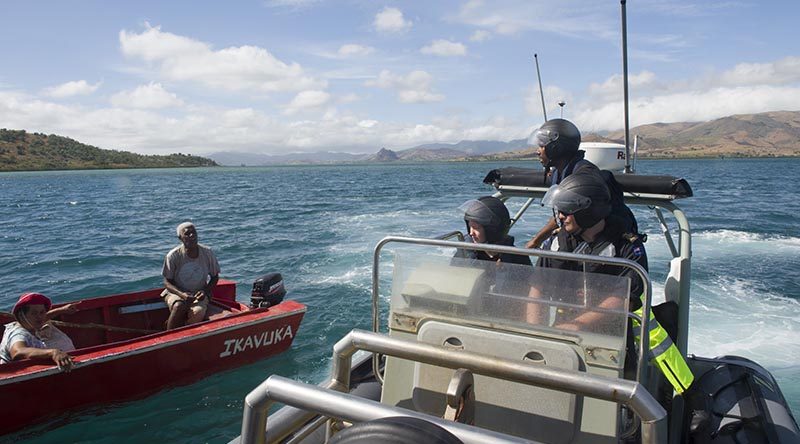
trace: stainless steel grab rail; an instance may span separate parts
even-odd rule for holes
[[[481,375],[573,393],[623,404],[629,407],[642,419],[642,442],[654,444],[667,442],[667,413],[641,384],[631,381],[588,374],[584,372],[540,366],[491,356],[448,349],[438,346],[393,338],[373,332],[354,330],[335,344],[334,348],[331,378],[327,386],[338,391],[347,391],[350,385],[351,359],[356,350],[365,350],[390,356],[454,369],[464,368]],[[274,389],[274,375],[248,394],[245,400],[241,440],[242,444],[262,444],[266,442],[267,412],[272,402],[280,402],[309,409],[325,415],[344,419],[366,420],[398,413],[397,409],[376,403],[364,404],[363,400],[353,401],[346,395],[323,395],[324,389],[308,390],[295,384],[282,390]],[[442,424],[438,420],[433,422],[448,429],[464,440],[454,429],[453,423]],[[409,411],[399,410],[407,416],[421,415]],[[370,408],[372,413],[363,411],[366,405]]]
[[[466,444],[536,444],[536,442],[476,427],[470,426],[398,407],[388,406],[375,401],[369,400],[295,381],[280,376],[272,375],[248,396],[245,405],[247,409],[251,402],[260,402],[259,408],[268,409],[272,403],[279,402],[307,409],[322,415],[352,422],[364,422],[387,417],[414,417],[437,425],[449,431]],[[259,436],[244,435],[244,425],[240,444],[265,444],[263,429]],[[250,398],[257,390],[260,399]],[[260,425],[255,425],[254,430],[259,430]],[[251,421],[246,416],[245,421]]]

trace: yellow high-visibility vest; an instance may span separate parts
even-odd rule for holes
[[[681,394],[690,387],[694,379],[694,377],[686,361],[669,336],[667,332],[657,321],[651,308],[648,325],[649,335],[649,349],[651,362],[653,361],[673,387],[676,392]],[[634,339],[638,345],[640,338],[640,323],[635,319],[633,320],[634,334]],[[642,316],[642,307],[633,312],[641,318]]]

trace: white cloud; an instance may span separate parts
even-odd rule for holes
[[[179,152],[199,154],[221,151],[233,151],[271,153],[283,152],[287,149],[298,150],[338,150],[374,152],[376,146],[402,148],[435,141],[452,142],[475,137],[487,138],[492,135],[514,134],[517,129],[510,125],[503,128],[497,124],[501,121],[460,123],[454,118],[433,119],[429,122],[389,122],[330,110],[318,119],[304,119],[293,121],[279,121],[259,110],[251,108],[227,108],[185,106],[177,116],[163,114],[154,109],[108,108],[88,108],[77,106],[66,106],[33,98],[24,94],[0,91],[0,120],[8,127],[59,134],[106,149],[119,149],[148,154],[161,154]]]
[[[602,83],[592,83],[589,87],[589,92],[594,100],[618,100],[622,98],[623,94],[623,77],[619,74],[615,74],[607,79]],[[657,83],[656,77],[654,73],[649,71],[643,71],[637,74],[633,74],[629,75],[629,87],[631,90],[635,89],[639,91],[644,91],[654,87]]]
[[[298,63],[285,63],[275,57],[265,49],[253,46],[230,47],[215,51],[207,44],[185,37],[161,31],[160,27],[148,27],[139,34],[122,30],[119,36],[121,48],[124,55],[133,59],[140,59],[155,65],[162,77],[171,81],[191,81],[216,89],[228,91],[255,91],[267,93],[276,92],[299,91],[326,87],[326,83],[307,75]]]
[[[558,117],[560,113],[558,102],[563,100],[569,105],[573,100],[570,92],[556,86],[548,85],[544,86],[545,105],[547,109],[548,118]],[[528,114],[543,117],[541,95],[537,86],[530,89],[525,95],[525,108]]]
[[[387,70],[382,70],[377,79],[370,80],[365,83],[366,86],[397,90],[398,98],[401,103],[420,103],[437,102],[444,99],[443,95],[432,91],[432,85],[433,77],[427,72],[420,70],[412,71],[405,76],[394,74]]]
[[[732,8],[751,6],[747,2],[743,2],[735,0],[731,1],[701,2],[689,2],[670,0],[640,0],[637,5],[643,9],[669,16],[690,17],[699,17],[717,15],[721,11],[728,11]]]
[[[471,126],[463,130],[464,134],[462,138],[465,140],[508,140],[518,134],[518,130],[513,122],[508,121],[508,119],[501,117],[495,117],[485,122]]]
[[[113,95],[110,100],[111,104],[117,107],[126,108],[131,108],[154,109],[172,107],[178,107],[183,105],[183,101],[178,98],[176,94],[166,91],[160,83],[151,82],[150,84],[140,86],[131,91],[123,91]]]
[[[399,9],[390,7],[385,7],[381,12],[377,13],[372,24],[377,31],[385,33],[396,33],[405,31],[409,29],[413,26],[412,22],[405,19],[402,12]]]
[[[367,46],[356,44],[345,44],[340,47],[338,51],[338,55],[342,57],[365,56],[370,54],[374,52],[374,48]]]
[[[192,102],[182,93],[180,99],[155,81],[115,95],[107,105],[70,104],[5,89],[0,90],[0,123],[9,128],[59,134],[103,148],[122,149],[145,153],[238,151],[253,152],[280,152],[287,149],[316,151],[322,149],[374,152],[375,147],[403,148],[434,141],[455,142],[464,139],[492,139],[507,140],[524,136],[542,114],[538,91],[535,87],[521,93],[513,85],[499,92],[519,96],[519,109],[524,106],[532,118],[517,122],[501,116],[470,119],[449,107],[447,116],[429,116],[423,108],[409,117],[400,117],[403,113],[372,114],[368,111],[352,112],[339,104],[357,100],[371,100],[352,108],[362,110],[374,105],[369,93],[334,95],[319,87],[297,90],[293,99],[285,99],[284,115],[272,108],[210,106]],[[675,80],[660,79],[656,71],[642,71],[631,75],[631,125],[660,122],[703,121],[730,115],[778,110],[800,110],[800,57],[786,57],[772,62],[742,63],[723,71],[687,72],[686,78]],[[570,91],[551,86],[545,88],[549,117],[558,116],[558,99],[567,100],[564,117],[574,120],[584,132],[619,129],[622,125],[622,89],[618,75],[587,86],[587,91]],[[403,104],[443,101],[445,97],[435,89],[435,78],[426,71],[403,72],[384,70],[365,85],[390,90]],[[189,53],[213,59],[217,53],[205,45],[179,36],[167,35],[164,45],[133,45],[132,56],[159,68]],[[515,116],[515,109],[505,109],[506,116]]]
[[[391,133],[389,139],[397,142],[391,146],[413,145],[419,141],[446,141],[458,139],[459,134],[453,130],[442,128],[438,126],[430,124],[416,124],[416,125],[400,128]]]
[[[268,0],[264,3],[268,6],[273,7],[287,7],[295,9],[302,9],[313,5],[322,1],[323,0]]]
[[[461,43],[440,39],[432,41],[430,45],[423,47],[420,51],[424,54],[443,56],[464,56],[467,52],[466,46]]]
[[[694,77],[669,81],[661,79],[652,71],[643,71],[629,76],[631,94],[630,119],[632,126],[660,122],[670,123],[706,121],[731,115],[757,113],[778,110],[800,111],[800,57],[791,56],[767,63],[741,63],[728,70],[720,72],[708,72]],[[567,91],[553,91],[549,88],[545,89],[545,97],[555,99],[565,97],[567,101],[565,117],[574,118],[579,127],[588,131],[619,130],[623,124],[623,91],[621,75],[614,75],[602,82],[589,84],[588,94],[576,94],[577,100]],[[538,90],[534,89],[526,98],[526,109],[530,115],[541,115],[541,108],[538,99]],[[557,110],[557,106],[552,106],[548,99],[548,115]]]
[[[300,111],[312,109],[318,109],[329,103],[331,98],[330,94],[324,91],[316,90],[308,90],[298,93],[286,107],[285,112],[287,114],[293,114]]]
[[[58,98],[65,98],[80,95],[88,95],[94,93],[99,87],[101,83],[99,82],[93,85],[83,80],[72,81],[44,89],[42,94],[49,97]]]
[[[706,121],[735,114],[757,113],[774,110],[800,110],[800,58],[788,57],[772,63],[754,64],[740,64],[729,70],[718,74],[712,73],[696,78],[666,82],[659,80],[653,72],[645,71],[630,77],[632,95],[630,117],[632,126],[658,122]],[[580,109],[576,118],[590,130],[614,130],[622,127],[622,77],[616,74],[601,84],[590,85],[591,101],[576,109]]]
[[[614,38],[618,35],[615,11],[598,2],[589,2],[578,0],[562,0],[558,2],[548,2],[524,0],[495,0],[488,2],[478,0],[465,2],[457,13],[447,19],[450,21],[473,26],[502,35],[511,35],[526,31],[548,32],[563,35],[591,37]]]
[[[469,37],[470,41],[480,42],[485,41],[491,38],[491,34],[489,31],[483,30],[477,30]]]
[[[690,121],[706,121],[735,114],[764,112],[771,110],[798,110],[800,106],[800,87],[755,86],[757,87],[724,87],[701,91],[694,90],[653,96],[636,99],[631,102],[630,121],[632,127],[637,125],[660,122],[668,123]],[[576,123],[590,131],[620,129],[623,125],[623,113],[622,100],[593,107],[588,107],[578,113],[575,118]]]
[[[342,95],[337,98],[337,102],[341,104],[344,104],[356,102],[362,99],[360,96],[354,93],[349,93],[351,94],[346,94]]]
[[[758,84],[767,85],[778,85],[787,84],[800,81],[800,57],[790,56],[771,63],[742,63],[737,65],[732,69],[723,73],[720,77],[721,84],[730,86]]]

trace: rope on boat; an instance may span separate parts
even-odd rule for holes
[[[49,320],[48,322],[58,327],[82,328],[85,329],[102,329],[108,331],[129,333],[150,334],[159,332],[162,330],[153,330],[123,327],[94,323],[77,323],[54,320]],[[12,313],[0,311],[0,315],[14,318]]]
[[[131,328],[114,326],[104,324],[88,323],[83,324],[54,320],[50,320],[49,323],[59,327],[84,328],[90,328],[103,329],[108,331],[132,333],[139,333],[150,334],[159,332],[162,330],[155,330]]]

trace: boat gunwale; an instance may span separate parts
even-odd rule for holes
[[[196,324],[188,325],[176,329],[160,331],[133,338],[81,348],[68,353],[73,357],[74,365],[72,371],[78,370],[82,368],[178,345],[285,318],[304,314],[307,310],[305,304],[292,300],[287,300],[271,307],[262,307],[250,310],[241,310],[244,305],[234,300],[219,299],[212,301],[240,310],[222,318],[206,320]],[[0,387],[19,382],[46,377],[63,372],[57,366],[30,360],[23,360],[0,365]],[[95,302],[118,299],[127,296],[135,295],[141,296],[133,301],[150,299],[152,294],[158,294],[160,288],[138,292],[99,297],[81,300]],[[233,307],[234,303],[240,307]],[[121,304],[108,304],[112,306]]]

